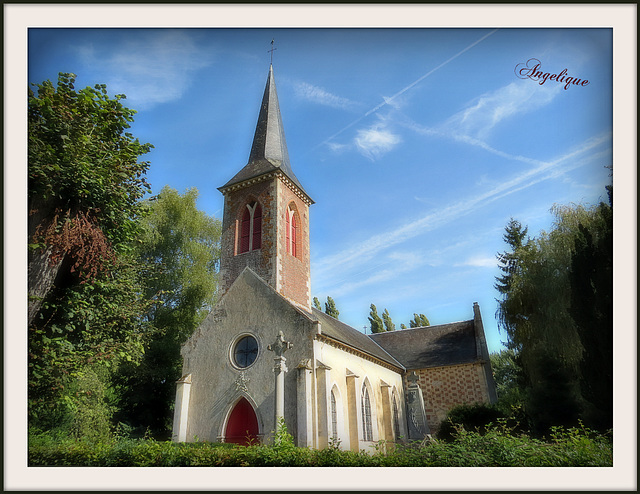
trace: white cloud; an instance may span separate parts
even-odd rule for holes
[[[611,141],[611,133],[607,132],[583,142],[578,148],[552,161],[541,162],[536,166],[490,188],[484,188],[480,194],[432,211],[412,221],[387,231],[376,234],[360,243],[315,262],[313,267],[315,279],[321,285],[326,281],[340,279],[349,279],[349,273],[371,264],[372,259],[382,256],[384,252],[422,234],[435,229],[501,198],[520,191],[545,180],[556,178],[593,160],[594,154],[579,158],[589,152],[593,153],[596,147]],[[383,272],[355,284],[348,284],[341,287],[341,294],[377,281],[388,274]]]
[[[388,97],[383,97],[383,101],[352,122],[335,133],[326,139],[321,143],[318,146],[326,144],[338,135],[350,128],[364,118],[375,113],[380,109],[386,105],[389,105],[396,108],[400,107],[400,103],[396,101],[399,97],[411,89],[425,79],[487,38],[495,33],[498,29],[494,29],[466,47],[434,68],[429,71],[419,78],[403,88],[392,96]]]
[[[496,257],[490,257],[474,256],[461,263],[457,263],[453,265],[456,267],[466,266],[477,267],[482,267],[493,268],[497,266],[497,261]]]
[[[347,109],[357,105],[353,101],[330,93],[321,88],[305,82],[299,82],[294,85],[294,91],[296,96],[305,100],[325,106],[342,109]]]
[[[444,131],[450,131],[459,136],[482,139],[487,136],[492,129],[501,122],[515,115],[527,113],[535,110],[550,103],[556,96],[562,92],[562,86],[557,84],[553,86],[546,85],[532,84],[528,81],[515,81],[493,92],[480,96],[475,104],[457,113],[447,120],[443,126]]]
[[[152,30],[144,32],[139,36],[116,45],[109,45],[109,50],[93,47],[78,47],[77,52],[80,58],[101,80],[106,82],[110,92],[126,94],[127,100],[138,108],[149,108],[157,104],[169,102],[180,98],[192,82],[196,71],[213,63],[211,52],[197,46],[188,34],[179,30]]]
[[[354,141],[357,148],[360,153],[369,159],[374,160],[383,154],[390,151],[401,142],[401,138],[387,129],[383,124],[378,123],[367,129],[358,130]]]

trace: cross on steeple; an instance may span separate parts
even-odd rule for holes
[[[271,59],[271,65],[273,61],[273,53],[277,48],[274,47],[274,39],[272,39],[271,44],[271,50],[268,50],[269,53],[270,51]]]

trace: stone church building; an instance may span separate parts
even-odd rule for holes
[[[288,155],[272,68],[270,68],[248,163],[220,189],[224,202],[219,302],[182,348],[183,376],[177,384],[173,434],[173,441],[205,441],[241,443],[271,441],[277,422],[283,419],[297,446],[322,448],[336,442],[343,449],[366,450],[379,440],[396,441],[419,439],[436,432],[447,411],[455,404],[496,401],[496,395],[479,307],[473,306],[473,318],[464,322],[366,335],[311,306],[309,207],[314,203],[294,174]]]

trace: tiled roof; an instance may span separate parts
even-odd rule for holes
[[[223,186],[218,189],[222,191],[229,187],[274,171],[280,171],[313,202],[307,194],[292,170],[288,153],[273,73],[273,69],[271,65],[260,110],[248,164]]]
[[[312,308],[312,315],[321,323],[321,331],[323,335],[373,356],[396,367],[404,370],[404,366],[368,336],[354,328],[334,318],[315,308]]]
[[[415,369],[453,365],[475,362],[479,360],[479,355],[476,344],[476,338],[473,320],[460,322],[379,333],[370,335],[371,338],[408,369]]]

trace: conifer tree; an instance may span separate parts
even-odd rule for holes
[[[378,314],[376,306],[373,304],[371,304],[370,309],[370,314],[369,319],[371,326],[371,331],[373,334],[380,333],[385,331],[383,321]]]
[[[325,304],[325,313],[337,319],[339,318],[339,311],[336,306],[334,301],[329,295]]]
[[[385,309],[383,313],[382,317],[386,331],[394,331],[395,329],[395,324],[393,323],[389,313],[387,309]]]
[[[424,314],[420,314],[414,313],[414,317],[410,322],[410,327],[413,328],[421,327],[430,326],[430,323],[428,319]]]
[[[314,297],[313,300],[313,306],[317,309],[321,311],[322,309],[321,304],[318,298],[316,297]]]

